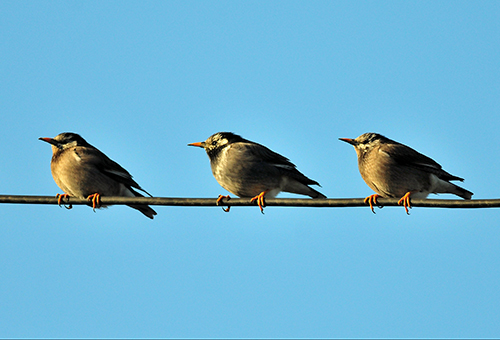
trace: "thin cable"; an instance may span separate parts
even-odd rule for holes
[[[216,198],[192,198],[170,197],[101,197],[101,201],[102,205],[133,205],[140,204],[160,206],[200,206],[204,207],[211,206],[216,206]],[[364,198],[344,198],[322,199],[282,198],[265,199],[266,206],[297,207],[365,207]],[[454,208],[496,208],[500,207],[500,199],[457,200],[439,199],[416,199],[411,201],[411,207]],[[56,196],[3,195],[0,195],[0,203],[21,204],[58,204]],[[224,199],[221,205],[226,206],[256,206],[256,202],[252,202],[247,198],[231,198],[230,200]],[[63,204],[82,205],[89,205],[89,200],[71,197],[69,200],[63,200]],[[398,206],[398,199],[377,198],[380,206]]]

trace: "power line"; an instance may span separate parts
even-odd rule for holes
[[[101,201],[102,205],[133,205],[140,204],[162,206],[182,206],[186,207],[195,206],[205,207],[210,206],[216,206],[216,198],[193,198],[171,197],[109,197],[101,197]],[[289,198],[270,198],[265,200],[266,206],[297,207],[365,207],[364,198],[341,198],[319,199]],[[500,199],[455,200],[441,199],[416,199],[411,201],[411,207],[455,208],[496,208],[500,207]],[[21,204],[58,204],[58,199],[54,196],[9,195],[0,195],[0,203]],[[256,202],[252,202],[247,198],[231,198],[230,200],[224,199],[222,206],[256,206]],[[71,197],[69,201],[63,200],[64,203],[74,205],[89,205],[89,200]],[[378,198],[378,202],[380,206],[397,206],[398,199]]]

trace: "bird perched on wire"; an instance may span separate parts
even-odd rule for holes
[[[464,181],[463,179],[444,171],[439,163],[407,146],[387,138],[377,133],[366,133],[354,139],[344,138],[338,138],[354,146],[358,159],[358,166],[362,177],[369,187],[377,193],[366,198],[364,202],[369,204],[374,213],[373,204],[377,205],[377,197],[383,197],[400,198],[398,204],[403,205],[408,215],[408,208],[411,208],[410,198],[426,198],[429,193],[450,193],[466,199],[471,199],[473,193],[450,182],[454,180]]]
[[[204,148],[209,157],[213,175],[220,185],[231,193],[240,197],[251,197],[251,203],[256,200],[262,213],[265,205],[264,197],[273,198],[281,191],[305,195],[315,198],[327,198],[322,194],[308,185],[320,185],[315,181],[310,179],[297,170],[295,165],[286,158],[262,145],[245,139],[240,136],[230,132],[218,132],[209,137],[206,141],[188,144],[190,146],[195,146]],[[219,204],[222,198],[231,198],[227,196],[219,195],[217,202]]]
[[[78,134],[67,132],[60,134],[53,138],[38,138],[41,140],[51,144],[53,153],[51,161],[51,172],[56,183],[65,193],[57,196],[59,205],[61,205],[61,200],[72,196],[92,200],[93,209],[101,207],[100,196],[144,197],[133,188],[143,191],[143,192],[151,196],[135,182],[129,172],[86,141]],[[147,205],[128,205],[138,210],[152,220],[157,213]]]

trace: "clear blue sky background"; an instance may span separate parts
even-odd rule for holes
[[[328,1],[174,2],[128,1],[1,1],[0,52],[1,194],[54,195],[60,191],[50,174],[51,147],[37,139],[68,131],[76,132],[125,167],[143,187],[157,197],[213,197],[227,193],[212,177],[206,152],[186,145],[204,140],[216,131],[232,131],[265,145],[291,159],[301,171],[322,184],[321,192],[332,198],[363,197],[373,193],[360,178],[353,148],[337,139],[374,131],[400,141],[437,160],[448,171],[467,180],[462,185],[475,193],[474,198],[499,198],[500,48],[500,1],[472,1],[338,2]],[[496,209],[463,210],[414,208],[408,217],[400,207],[387,207],[372,214],[368,208],[267,208],[263,216],[256,207],[234,208],[227,214],[217,207],[156,207],[158,215],[153,222],[131,208],[116,206],[93,213],[89,207],[77,206],[70,211],[51,205],[4,205],[0,205],[0,337],[500,337],[500,211]]]

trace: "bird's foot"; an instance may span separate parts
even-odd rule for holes
[[[377,194],[373,194],[365,198],[364,201],[365,204],[369,204],[372,211],[375,215],[374,206],[374,205],[379,206],[377,207],[382,208],[382,206],[378,204],[377,199],[383,196],[381,196]]]
[[[411,192],[407,192],[398,202],[398,205],[403,205],[407,214],[409,215],[409,211],[408,208],[412,209],[411,208],[410,199]]]
[[[67,194],[58,194],[60,193],[56,194],[56,198],[58,199],[58,204],[61,208],[61,205],[64,205],[65,208],[69,210],[70,209],[72,209],[72,205],[69,202],[69,197],[71,197]],[[66,199],[66,203],[62,203],[63,198],[64,199]]]
[[[226,198],[228,202],[229,201],[231,197],[228,195],[219,195],[216,202],[216,205],[222,205],[222,201],[225,197]],[[223,206],[222,209],[225,212],[229,212],[230,210],[230,206],[228,206],[226,210]]]
[[[92,206],[94,213],[96,208],[100,208],[101,206],[100,194],[97,193],[90,195],[86,199],[92,202]]]
[[[264,198],[265,194],[269,191],[267,190],[260,193],[260,194],[252,198],[250,201],[251,202],[257,201],[257,203],[260,209],[262,214],[264,214],[265,201]]]

